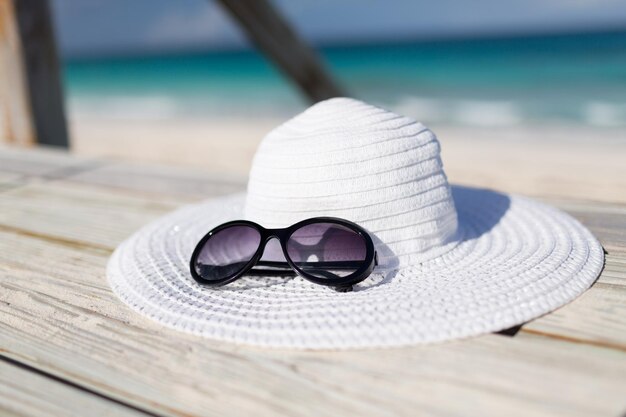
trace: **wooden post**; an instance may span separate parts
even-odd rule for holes
[[[333,80],[325,69],[313,50],[306,44],[288,24],[286,20],[276,11],[268,0],[220,0],[220,2],[240,24],[247,34],[250,40],[294,82],[311,101],[315,102],[329,98],[344,95],[339,87]]]
[[[48,0],[0,0],[1,25],[0,30],[0,46],[2,61],[0,61],[2,84],[4,92],[2,100],[6,123],[5,132],[12,142],[23,144],[35,143],[68,147],[68,139],[59,66]]]
[[[29,145],[35,143],[35,138],[26,83],[24,76],[21,54],[21,49],[13,4],[11,0],[0,0],[0,112],[1,117],[0,122],[0,142],[7,142],[22,145]]]

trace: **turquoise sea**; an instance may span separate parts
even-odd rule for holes
[[[531,123],[557,124],[562,123],[601,126],[626,126],[626,30],[614,32],[500,38],[420,41],[378,44],[324,47],[319,50],[330,70],[351,95],[394,109],[428,123],[491,126],[507,126]],[[231,51],[227,52],[196,52],[118,57],[70,59],[65,62],[65,81],[71,111],[80,114],[95,114],[108,117],[145,119],[183,117],[244,117],[288,116],[306,107],[306,102],[281,74],[259,54],[253,51]]]

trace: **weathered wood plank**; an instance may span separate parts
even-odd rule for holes
[[[11,230],[47,238],[51,240],[63,240],[87,247],[98,248],[111,252],[115,246],[136,229],[150,221],[176,208],[184,199],[180,197],[166,197],[162,196],[149,198],[134,195],[130,192],[115,192],[77,183],[57,180],[56,181],[38,182],[7,190],[0,194],[0,228]]]
[[[3,301],[0,305],[0,329],[4,354],[105,394],[163,414],[172,415],[276,415],[414,415],[416,410],[439,415],[616,415],[626,406],[622,388],[626,382],[626,355],[623,351],[548,337],[521,333],[514,337],[494,335],[433,346],[356,352],[293,352],[248,348],[208,341],[164,328],[135,314],[122,305],[109,290],[103,274],[106,254],[5,232],[0,234],[0,285]]]
[[[177,196],[174,200],[158,195],[147,195],[140,198],[134,193],[121,192],[114,189],[108,190],[88,188],[65,181],[57,181],[51,184],[35,184],[7,192],[0,196],[0,229],[11,231],[25,235],[99,251],[109,254],[118,242],[148,221],[173,209],[183,198]],[[549,328],[556,337],[573,337],[593,343],[605,343],[609,345],[625,345],[626,323],[620,313],[623,309],[626,286],[626,264],[622,255],[607,255],[607,268],[595,287],[575,302],[551,314],[527,324],[524,328],[537,331]],[[626,235],[626,223],[619,229],[617,223],[610,233]],[[608,325],[600,325],[607,318],[605,312],[607,308],[615,316]],[[595,230],[591,223],[592,229],[604,244],[606,237],[601,230]]]
[[[70,179],[31,184],[14,190],[10,190],[0,195],[0,227],[12,231],[98,250],[110,253],[121,240],[150,220],[172,210],[180,204],[197,200],[199,195],[195,191],[199,187],[210,194],[210,183],[188,181],[188,177],[172,177],[167,181],[159,181],[158,172],[148,172],[143,175],[135,174],[137,180],[132,180],[133,176],[129,169],[121,169],[122,176],[110,181],[116,186],[86,186],[94,181],[105,182],[99,175],[88,177],[99,170],[87,171],[78,175],[83,180],[75,181]],[[619,285],[592,298],[589,294],[558,312],[533,322],[536,331],[549,328],[564,337],[580,337],[591,342],[603,341],[609,344],[622,344],[626,333],[626,324],[618,317],[614,322],[615,327],[598,326],[604,308],[611,308],[613,303],[621,303],[624,296]],[[596,228],[597,224],[588,219],[596,219],[591,213],[584,217],[584,203],[578,203],[575,215],[582,219],[608,248],[625,248],[626,243],[619,242],[607,245],[607,238],[626,235],[626,223],[614,222],[611,227]],[[183,190],[179,196],[172,196],[167,190],[171,187]],[[619,268],[619,258],[608,257],[617,261],[610,263],[611,267]],[[150,191],[137,191],[145,188],[144,184],[153,184]],[[188,192],[181,183],[192,183]],[[613,206],[612,210],[619,212],[621,206]],[[158,187],[163,187],[163,194],[158,192]],[[594,291],[599,291],[603,288],[599,286]],[[103,172],[112,171],[104,167]],[[614,281],[606,285],[616,285]],[[125,179],[125,184],[118,180]],[[606,300],[600,305],[599,300]]]
[[[78,168],[85,170],[99,166],[105,162],[99,159],[77,156],[51,147],[24,150],[19,148],[0,145],[0,172],[11,174],[18,174],[30,177],[39,177],[43,178],[58,177],[64,173],[71,174],[75,172]]]
[[[21,184],[14,181],[7,183],[0,195],[0,229],[6,229],[43,237],[53,240],[63,240],[88,247],[95,247],[111,252],[117,244],[135,230],[148,222],[175,209],[181,204],[193,202],[211,196],[219,195],[243,190],[241,185],[199,181],[187,182],[179,187],[179,192],[166,195],[158,192],[159,187],[171,187],[173,182],[161,181],[152,176],[136,176],[135,180],[121,177],[112,177],[107,181],[94,175],[89,175],[90,183],[83,182],[81,174],[74,174],[76,178],[71,181],[58,179],[56,174],[45,174],[45,176],[27,180],[22,179]],[[103,186],[94,186],[93,181],[107,184]],[[120,170],[118,174],[128,173],[128,170]],[[68,172],[64,170],[55,173]]]
[[[144,164],[112,163],[90,170],[77,173],[66,179],[72,182],[96,185],[103,187],[112,187],[117,189],[131,191],[140,195],[149,194],[154,198],[156,194],[163,195],[184,197],[189,200],[197,200],[244,191],[247,184],[243,179],[225,175],[212,174],[195,170],[159,166]]]
[[[51,148],[38,148],[34,150],[24,151],[23,149],[0,146],[0,178],[19,178],[48,180],[63,179],[82,184],[92,184],[101,187],[110,187],[134,193],[154,195],[184,196],[190,199],[200,199],[243,191],[246,185],[245,177],[171,166],[77,156]]]
[[[0,193],[6,190],[17,187],[23,184],[24,179],[23,176],[16,174],[9,174],[0,172]]]
[[[623,388],[626,384],[626,325],[623,312],[626,276],[626,246],[620,238],[626,234],[626,225],[620,222],[623,206],[565,200],[557,203],[588,224],[603,242],[611,242],[606,269],[595,286],[582,297],[562,309],[523,326],[515,337],[492,335],[433,346],[354,352],[294,352],[248,348],[210,341],[163,328],[126,308],[110,291],[103,272],[109,253],[119,241],[149,220],[198,197],[196,193],[220,194],[203,175],[180,171],[167,178],[160,170],[106,163],[61,177],[45,172],[31,177],[25,185],[0,193],[0,345],[2,354],[100,393],[164,415],[343,415],[414,415],[418,413],[441,415],[619,415],[626,407]]]
[[[90,393],[67,385],[2,360],[0,360],[0,414],[5,417],[60,417],[83,417],[87,415],[94,417],[132,417],[145,417],[150,415],[97,396]]]

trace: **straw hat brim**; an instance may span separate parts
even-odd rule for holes
[[[142,228],[119,246],[109,261],[107,275],[114,292],[135,310],[167,326],[213,339],[253,345],[309,349],[334,349],[394,346],[444,341],[507,329],[548,313],[568,303],[585,291],[599,275],[604,263],[604,253],[600,244],[586,228],[566,213],[528,198],[463,187],[452,187],[459,220],[459,240],[451,250],[429,261],[393,270],[377,271],[352,292],[343,293],[296,278],[245,278],[221,288],[200,287],[191,277],[188,268],[190,256],[196,243],[209,230],[225,221],[242,218],[245,196],[241,194],[212,200],[180,209]]]

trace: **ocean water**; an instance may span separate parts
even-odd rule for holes
[[[605,127],[626,127],[626,31],[525,37],[408,42],[323,48],[319,50],[329,69],[349,95],[390,108],[428,123],[480,126],[511,126],[530,123],[553,124],[578,124]],[[152,56],[76,59],[67,61],[64,66],[64,76],[70,110],[73,114],[115,118],[150,119],[182,117],[287,117],[305,108],[308,104],[295,87],[256,51],[200,52]]]

